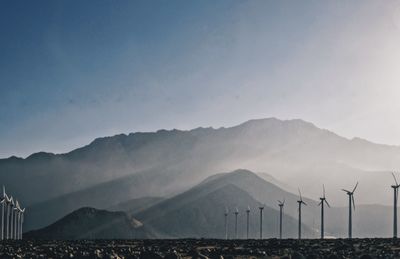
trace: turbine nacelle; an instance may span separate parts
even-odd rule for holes
[[[319,206],[323,204],[323,203],[327,204],[328,207],[330,207],[330,206],[327,200],[326,201],[325,188],[323,184],[323,197],[318,198],[320,199],[320,203],[317,205]]]
[[[307,204],[302,200],[302,196],[300,190],[301,189],[298,189],[299,193],[299,198],[301,198],[297,201],[299,204],[299,205],[303,204],[307,206]]]
[[[355,204],[354,197],[354,193],[358,186],[358,181],[352,191],[346,190],[347,189],[342,189],[342,191],[346,192],[346,193],[349,197],[351,199],[353,206],[354,211],[355,209]]]
[[[391,185],[392,188],[394,189],[398,189],[400,186],[400,184],[398,184],[397,180],[394,173],[392,171],[392,175],[394,179],[395,183],[395,185]]]
[[[228,216],[229,211],[228,208],[225,208],[225,210],[224,215],[227,216]]]

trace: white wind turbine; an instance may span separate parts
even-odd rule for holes
[[[21,220],[21,240],[23,237],[23,228],[24,218],[25,208],[22,209]]]
[[[4,236],[5,228],[4,230],[5,216],[5,208],[8,197],[7,197],[5,192],[5,188],[3,185],[3,191],[0,203],[1,203],[1,208],[2,206],[1,213],[1,240],[4,240]]]
[[[10,210],[10,221],[11,219],[10,226],[10,239],[14,239],[13,232],[14,234],[14,207],[15,205],[13,197],[11,197]]]
[[[24,218],[25,208],[23,209],[20,208],[20,218],[19,225],[20,223],[19,232],[19,239],[22,239],[23,230],[23,226]]]
[[[19,239],[18,238],[19,228],[19,216],[20,208],[18,200],[16,200],[14,210],[14,224],[13,231],[14,229],[13,235],[15,240]]]
[[[10,214],[11,206],[13,199],[12,197],[7,197],[9,196],[5,195],[6,199],[5,198],[6,206],[6,216],[5,233],[5,238],[8,239],[10,238]]]

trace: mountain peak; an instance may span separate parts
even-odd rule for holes
[[[262,127],[269,126],[267,127],[276,126],[281,126],[285,125],[301,127],[319,129],[313,123],[300,119],[294,119],[282,120],[274,117],[270,117],[268,118],[252,119],[238,125],[237,127],[243,126],[252,127],[257,127],[264,126]]]
[[[41,152],[34,153],[27,157],[26,159],[28,160],[32,160],[47,159],[54,157],[56,155],[53,153],[45,152],[41,151]]]

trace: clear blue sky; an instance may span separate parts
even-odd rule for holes
[[[25,156],[38,151],[65,152],[88,143],[96,137],[139,131],[152,131],[161,128],[175,128],[188,129],[200,126],[231,126],[249,119],[265,117],[301,118],[348,137],[358,136],[382,143],[400,144],[400,46],[400,3],[396,1],[209,1],[203,0],[109,1],[0,1],[0,157]]]

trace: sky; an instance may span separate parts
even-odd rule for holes
[[[203,0],[87,1],[0,1],[0,159],[14,155],[24,157],[39,151],[62,153],[87,144],[97,137],[140,131],[154,131],[161,129],[232,126],[251,119],[273,117],[284,119],[300,118],[349,138],[360,137],[378,143],[400,145],[400,1],[277,1]]]

